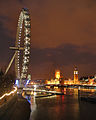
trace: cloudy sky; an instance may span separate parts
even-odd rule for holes
[[[88,75],[94,75],[96,72],[96,0],[0,0],[0,66],[1,68],[8,65],[8,63],[10,60],[12,56],[13,52],[9,50],[9,46],[14,46],[16,35],[17,24],[19,15],[22,8],[28,8],[30,12],[31,22],[31,52],[30,67],[30,71],[33,75],[33,78],[47,78],[51,75],[55,68],[56,69],[60,69],[64,76],[67,77],[73,77],[73,74],[74,66],[77,66],[79,70],[79,76]]]

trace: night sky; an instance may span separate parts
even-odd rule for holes
[[[17,25],[19,15],[22,8],[28,8],[30,12],[32,29],[31,30],[31,50],[30,69],[30,73],[31,71],[33,79],[40,78],[48,78],[52,72],[56,69],[60,69],[64,76],[65,77],[73,77],[73,74],[74,66],[77,66],[79,71],[79,76],[88,75],[94,75],[96,72],[96,18],[96,0],[0,0],[0,68],[7,66],[11,58],[13,53],[9,48],[10,46],[14,46],[15,42]]]

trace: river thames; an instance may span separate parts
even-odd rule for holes
[[[82,101],[79,100],[78,95],[78,89],[65,89],[64,87],[64,91],[65,95],[56,95],[48,97],[40,98],[31,97],[31,98],[32,99],[28,100],[31,104],[31,109],[30,120],[92,120],[90,119],[95,120],[96,118],[96,104],[91,103]],[[92,93],[95,93],[94,89],[93,92],[91,89],[91,92],[90,91],[84,90],[85,94],[88,92],[89,95],[89,92]],[[62,89],[57,89],[57,91],[59,91]]]

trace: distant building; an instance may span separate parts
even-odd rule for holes
[[[66,80],[64,80],[64,84],[67,85],[65,84],[70,85],[74,84],[74,81],[70,79]]]
[[[55,75],[55,79],[46,80],[45,83],[46,84],[58,84],[65,85],[63,84],[68,85],[77,84],[81,84],[80,83],[78,79],[78,71],[77,67],[75,67],[74,72],[74,79],[73,80],[71,79],[61,79],[60,72],[59,70],[56,70]]]
[[[55,85],[60,84],[60,81],[57,79],[50,79],[52,80],[47,80],[46,79],[45,84],[51,84],[49,85],[53,84]]]
[[[94,80],[96,81],[96,73],[94,76]]]
[[[89,84],[92,85],[94,84],[94,78],[90,79],[92,78],[89,78]]]
[[[78,71],[77,67],[75,67],[74,72],[74,84],[78,84]]]
[[[56,70],[55,74],[55,78],[58,79],[60,79],[60,71],[58,70]]]
[[[60,84],[60,70],[56,70],[55,73],[55,79],[46,80],[45,83],[46,84],[50,84],[51,86],[51,84],[55,85]]]

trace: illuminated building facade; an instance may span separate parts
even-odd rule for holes
[[[59,79],[61,78],[60,75],[60,71],[59,70],[55,72],[55,79],[47,80],[46,80],[45,84],[58,84],[65,85],[63,84],[67,85],[78,84],[80,84],[80,81],[78,79],[78,71],[77,67],[75,67],[74,72],[74,79],[69,79],[71,78],[67,79]],[[92,83],[92,82],[91,81],[91,83]]]
[[[94,83],[94,77],[93,79],[89,78],[88,82],[89,80],[89,85],[93,85]]]
[[[70,79],[66,80],[65,81],[64,79],[63,84],[67,85],[71,85],[74,84],[74,81]]]
[[[74,74],[74,84],[78,84],[78,71],[77,67],[75,67]]]
[[[49,80],[46,80],[45,84],[54,84],[55,85],[60,84],[60,81],[57,79],[53,79]]]
[[[60,71],[59,70],[55,72],[55,77],[56,79],[60,79]]]

